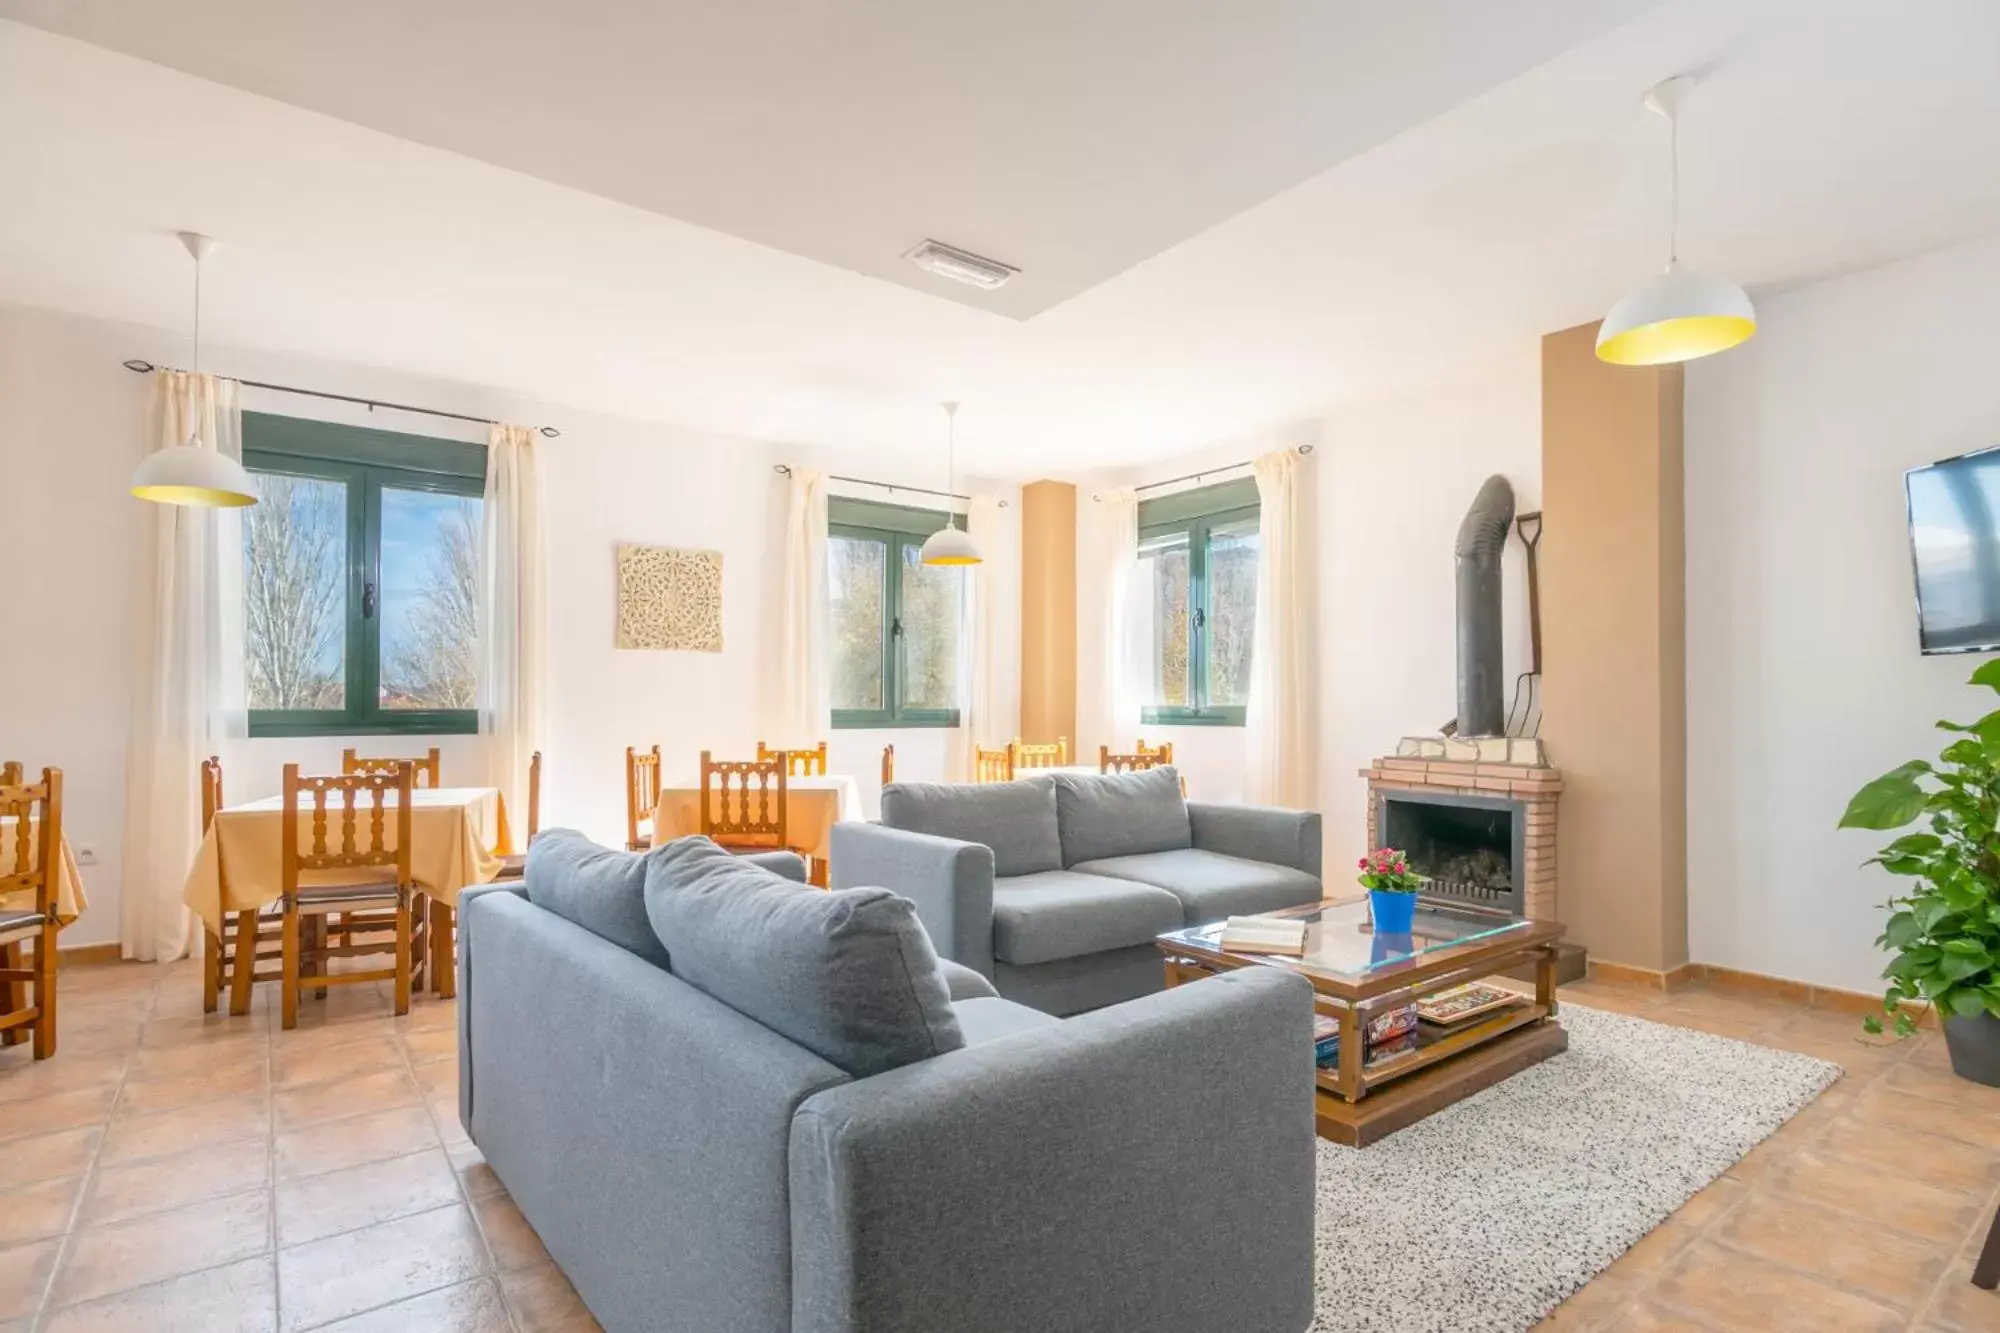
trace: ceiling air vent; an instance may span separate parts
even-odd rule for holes
[[[902,256],[918,268],[929,273],[986,290],[998,288],[1021,270],[1013,267],[928,238]]]

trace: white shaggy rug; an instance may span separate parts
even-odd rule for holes
[[[1520,1333],[1532,1326],[1841,1076],[1841,1067],[1826,1061],[1618,1014],[1564,1004],[1559,1016],[1569,1035],[1569,1050],[1363,1150],[1318,1142],[1317,1318],[1311,1333]]]

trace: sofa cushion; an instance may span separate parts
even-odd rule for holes
[[[967,1046],[975,1046],[981,1043],[1061,1024],[1061,1018],[997,997],[961,1000],[953,1005],[961,1025]]]
[[[938,963],[941,974],[945,980],[951,1001],[955,1004],[959,1002],[972,999],[996,997],[998,993],[992,981],[977,971],[952,960],[939,957]]]
[[[523,885],[530,902],[663,968],[671,966],[668,954],[648,920],[645,896],[647,854],[600,846],[575,829],[546,829],[535,837],[527,854]]]
[[[1317,902],[1322,898],[1322,886],[1316,878],[1289,867],[1189,848],[1084,862],[1075,869],[1095,875],[1134,881],[1167,890],[1184,905],[1188,925],[1206,924],[1233,915],[1249,915]]]
[[[1139,772],[1097,775],[1061,774],[1054,775],[1058,830],[1063,867],[1072,868],[1085,861],[1191,847],[1190,820],[1177,771],[1169,766]]]
[[[1159,935],[1186,925],[1180,900],[1167,891],[1130,880],[1057,870],[996,880],[993,894],[994,957],[1018,966],[1099,953],[1106,950],[1150,943]]]
[[[963,1046],[965,1042],[936,956],[910,902],[878,887],[814,892],[729,854],[704,837],[677,838],[650,856],[645,891],[646,914],[671,958],[674,975],[860,1079]]]
[[[983,784],[891,784],[882,790],[880,822],[889,827],[984,845],[994,850],[996,876],[1012,876],[1062,869],[1063,851],[1058,831],[1055,784],[1046,776],[1003,783]]]

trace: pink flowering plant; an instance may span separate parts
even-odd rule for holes
[[[1384,846],[1359,859],[1358,864],[1361,873],[1358,877],[1359,884],[1370,890],[1415,893],[1424,881],[1424,877],[1411,870],[1404,851]]]

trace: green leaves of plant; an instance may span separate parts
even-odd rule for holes
[[[2000,658],[1992,658],[1981,664],[1971,675],[1969,683],[1975,685],[1984,685],[2000,693]]]
[[[1901,827],[1917,819],[1926,810],[1928,795],[1915,779],[1918,771],[1929,771],[1926,764],[1921,770],[1905,765],[1868,783],[1851,800],[1839,823],[1839,827],[1883,830]]]

